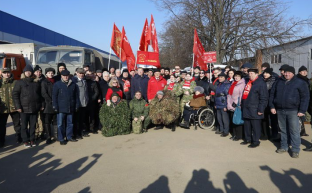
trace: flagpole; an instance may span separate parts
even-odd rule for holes
[[[191,71],[192,69],[192,74],[191,74],[193,78],[194,71],[193,66],[194,68],[194,52],[193,54],[193,59],[192,66]]]
[[[209,67],[210,71],[210,77],[209,75],[210,79],[210,84],[212,80],[211,69],[211,63],[209,63],[210,65],[210,69]]]
[[[110,65],[111,55],[112,49],[110,47],[110,51],[108,65],[108,70],[109,72]]]
[[[119,65],[119,69],[122,69],[120,68],[121,64],[121,46],[120,48],[120,58]]]

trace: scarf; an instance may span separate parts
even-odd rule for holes
[[[122,79],[122,80],[124,83],[124,84],[123,88],[124,92],[129,92],[130,88],[130,81],[126,79]]]
[[[185,81],[182,88],[186,89],[190,89],[191,81]]]
[[[206,95],[202,94],[198,94],[200,95],[193,95],[193,99],[196,99]]]
[[[167,89],[169,90],[173,90],[174,86],[175,83],[173,82],[169,84]]]
[[[234,88],[238,82],[239,81],[234,81],[230,87],[229,91],[228,92],[229,95],[232,95],[234,90]]]
[[[257,80],[259,78],[257,77],[256,79],[252,81],[253,80],[249,80],[249,81],[245,87],[243,94],[242,99],[247,99],[248,96],[250,92],[253,82]]]
[[[47,76],[47,80],[51,82],[53,85],[55,83],[55,79],[53,78],[48,78]]]

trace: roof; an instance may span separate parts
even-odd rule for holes
[[[307,41],[311,39],[312,39],[312,36],[308,36],[308,37],[303,38],[292,41],[285,43],[269,47],[261,49],[262,50],[264,50],[278,47],[288,45],[294,43],[296,43],[302,41]]]

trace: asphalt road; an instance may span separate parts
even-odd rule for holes
[[[14,131],[11,125],[7,130],[7,147],[0,149],[0,193],[21,192],[25,193],[30,192],[77,192],[130,193],[135,192],[151,193],[155,192],[164,193],[174,193],[187,192],[191,193],[214,192],[263,192],[267,193],[284,192],[312,192],[312,153],[300,151],[300,159],[292,159],[288,153],[282,155],[275,153],[276,145],[268,141],[262,141],[260,147],[254,149],[250,149],[236,142],[229,140],[229,137],[223,138],[209,130],[186,130],[178,127],[176,133],[168,129],[158,130],[151,130],[147,133],[137,135],[133,134],[107,138],[99,134],[93,134],[88,138],[62,146],[58,142],[47,146],[43,140],[39,146],[26,149],[21,145],[14,145]],[[303,137],[302,148],[310,144],[312,134],[310,126],[306,125],[309,137]]]

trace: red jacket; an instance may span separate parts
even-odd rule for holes
[[[153,78],[152,76],[148,82],[147,95],[148,100],[152,100],[155,96],[158,91],[162,91],[166,85],[167,83],[167,82],[161,75],[157,81],[153,75]]]
[[[107,93],[105,99],[106,97],[106,101],[111,100],[111,95],[115,92],[120,96],[121,99],[123,97],[123,93],[121,89],[117,90],[119,91],[113,91],[113,89],[112,88],[108,88]]]

